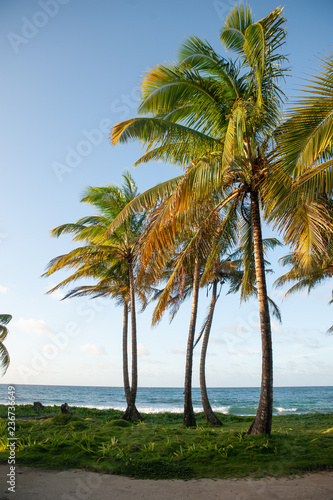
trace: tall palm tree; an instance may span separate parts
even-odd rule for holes
[[[150,265],[163,271],[165,263],[168,262],[169,272],[167,276],[167,282],[161,294],[153,315],[153,324],[159,321],[167,307],[172,307],[172,318],[178,310],[180,303],[192,290],[192,303],[187,343],[184,390],[184,406],[183,423],[187,426],[196,426],[196,421],[192,403],[192,374],[194,339],[198,308],[199,286],[202,269],[209,253],[215,234],[215,226],[219,225],[220,221],[217,213],[214,222],[204,227],[199,221],[207,211],[207,203],[194,211],[192,206],[185,210],[174,210],[168,214],[170,204],[179,195],[177,190],[158,204],[157,213],[161,217],[161,206],[167,211],[168,217],[164,211],[162,219],[163,223],[162,227],[158,227],[158,221],[153,210],[151,214],[153,222],[148,223],[147,232],[142,234],[141,257],[145,265],[149,254]],[[156,249],[156,242],[164,241],[166,237],[169,243],[165,248]],[[196,232],[197,236],[196,241],[191,237]],[[179,227],[180,231],[173,231],[173,227]],[[187,219],[187,229],[183,220]],[[177,187],[182,183],[183,177]],[[146,245],[150,242],[149,249]]]
[[[225,257],[223,249],[223,240],[221,240],[212,253],[201,279],[201,286],[209,286],[212,290],[211,300],[208,313],[201,331],[196,341],[195,347],[203,336],[200,360],[200,384],[202,403],[206,419],[209,422],[216,425],[222,425],[222,423],[212,410],[207,393],[205,367],[207,350],[216,303],[221,294],[222,288],[225,284],[229,284],[229,289],[228,294],[241,292],[241,302],[246,301],[251,297],[257,295],[257,290],[255,286],[255,271],[253,247],[252,250],[252,257],[249,261],[246,246],[249,242],[251,251],[251,240],[244,239],[244,246],[239,248],[231,255]],[[268,238],[263,241],[265,251],[282,244],[274,238]],[[268,296],[268,302],[274,316],[281,322],[281,317],[279,309],[275,303]],[[218,285],[220,285],[220,290],[217,294]],[[244,273],[246,273],[246,282],[244,279]],[[265,259],[265,266],[269,264]],[[268,268],[265,272],[269,272]]]
[[[211,214],[232,203],[238,206],[243,217],[250,222],[251,229],[248,236],[253,241],[259,307],[262,348],[262,376],[260,400],[256,417],[248,433],[270,433],[272,416],[273,377],[271,333],[264,265],[260,209],[262,201],[261,193],[264,185],[270,181],[271,164],[269,159],[270,139],[281,118],[281,108],[284,97],[277,83],[285,73],[283,66],[285,57],[278,52],[285,40],[284,20],[280,7],[256,23],[249,7],[237,6],[232,9],[221,31],[221,40],[225,47],[236,52],[238,59],[234,62],[219,56],[208,43],[192,37],[181,46],[178,64],[166,66],[159,65],[146,74],[142,86],[142,96],[139,112],[148,116],[128,120],[115,126],[112,133],[113,144],[138,138],[146,147],[146,153],[136,163],[157,159],[173,162],[187,168],[187,190],[183,190],[181,204],[197,204],[214,193],[219,193],[220,199]]]
[[[201,280],[201,284],[208,286],[211,285],[212,292],[210,304],[208,313],[201,331],[195,343],[194,348],[202,337],[203,338],[200,358],[200,387],[202,404],[206,420],[208,422],[215,425],[223,425],[220,419],[214,412],[209,401],[206,382],[206,358],[208,345],[216,303],[219,297],[221,290],[218,294],[218,285],[222,286],[229,279],[235,282],[235,277],[239,286],[241,285],[242,276],[237,269],[239,267],[239,263],[232,262],[228,257],[226,260],[215,260],[212,266],[207,266]]]
[[[8,330],[6,325],[9,323],[12,318],[12,316],[8,314],[1,314],[0,317],[0,367],[1,367],[3,371],[3,375],[5,374],[8,368],[10,361],[10,359],[8,351],[3,343],[3,342],[6,338],[8,334]]]
[[[131,392],[128,364],[128,324],[130,304],[128,277],[128,271],[125,266],[117,266],[118,269],[114,269],[112,265],[109,267],[105,266],[102,272],[100,265],[98,268],[89,269],[89,265],[85,272],[84,276],[88,278],[94,278],[98,280],[95,285],[82,285],[75,288],[67,293],[64,298],[90,296],[93,298],[104,297],[108,297],[115,298],[118,304],[123,306],[123,329],[122,342],[123,364],[123,376],[124,390],[127,404],[130,402]],[[82,268],[83,266],[83,261],[86,257],[90,262],[91,256],[88,251],[87,256],[82,256]],[[146,305],[146,297],[140,293],[141,299]],[[76,273],[72,273],[71,277],[74,282],[76,279]],[[139,413],[136,409],[136,418],[139,419],[141,418]],[[79,269],[80,277],[83,278],[82,269]],[[51,294],[57,287],[49,291]],[[71,267],[69,261],[66,267]],[[97,254],[97,258],[101,257]]]
[[[84,241],[85,245],[52,260],[44,276],[48,276],[63,268],[78,269],[74,273],[49,291],[50,293],[81,278],[91,277],[97,279],[97,284],[90,286],[79,286],[68,293],[65,298],[84,295],[117,297],[124,307],[123,334],[123,368],[124,384],[127,406],[123,419],[141,419],[140,415],[135,406],[138,380],[137,369],[137,332],[136,327],[135,292],[136,286],[134,276],[134,270],[136,259],[136,249],[143,223],[143,216],[134,215],[111,234],[107,232],[111,222],[128,202],[136,196],[137,188],[129,173],[123,175],[124,181],[123,187],[111,186],[99,188],[88,188],[81,201],[90,204],[99,211],[99,215],[86,217],[73,224],[65,224],[54,229],[52,235],[58,237],[62,234],[72,234],[74,241]],[[132,380],[129,384],[127,350],[127,340],[128,316],[129,308],[131,317],[132,355]],[[140,289],[139,294],[141,300],[146,301],[144,293]]]

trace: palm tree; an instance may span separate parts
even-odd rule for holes
[[[231,255],[223,258],[223,240],[221,240],[212,253],[201,279],[201,286],[207,286],[212,288],[212,295],[208,314],[194,347],[195,347],[203,336],[200,363],[200,384],[202,403],[206,419],[209,422],[216,425],[222,425],[220,419],[216,416],[211,407],[208,396],[206,384],[205,367],[207,350],[214,312],[217,300],[220,296],[223,285],[229,284],[229,290],[227,294],[241,292],[241,302],[246,301],[251,297],[257,295],[257,290],[255,286],[255,272],[253,248],[251,244],[251,240],[245,238],[243,242],[244,244]],[[268,238],[263,241],[264,251],[271,249],[282,244],[274,238]],[[272,310],[272,314],[281,322],[281,317],[279,309],[275,303],[268,297],[268,301]],[[253,252],[250,260],[247,254],[249,250]],[[244,273],[246,273],[247,279],[244,281]],[[270,263],[265,260],[265,267]],[[218,284],[221,290],[217,293]],[[250,243],[250,248],[245,247]],[[271,271],[266,268],[266,272]]]
[[[211,285],[212,292],[209,310],[205,321],[201,331],[195,343],[194,348],[203,336],[200,360],[200,387],[202,404],[206,420],[208,422],[215,425],[223,425],[220,419],[214,412],[209,401],[206,382],[206,358],[208,345],[215,308],[216,304],[221,292],[217,293],[218,285],[222,286],[227,280],[237,282],[238,286],[234,286],[234,291],[241,286],[242,276],[237,269],[239,267],[239,263],[233,262],[228,258],[225,260],[215,260],[214,264],[210,266],[207,266],[201,280],[201,284],[207,286]]]
[[[249,237],[254,244],[256,283],[258,294],[262,348],[262,371],[261,394],[257,413],[249,433],[270,433],[272,416],[273,377],[271,333],[265,275],[261,226],[260,205],[263,201],[261,194],[264,184],[270,182],[270,139],[281,118],[281,108],[284,97],[277,82],[286,73],[282,66],[286,58],[278,53],[285,40],[284,20],[281,9],[277,8],[262,20],[255,22],[249,7],[239,6],[232,9],[221,31],[221,40],[225,47],[236,52],[238,59],[234,62],[219,56],[208,43],[192,37],[181,46],[179,60],[176,65],[158,66],[146,74],[142,87],[142,98],[139,112],[148,116],[128,120],[115,126],[112,133],[113,144],[138,138],[146,147],[146,153],[136,164],[158,158],[186,167],[187,189],[183,189],[181,202],[184,206],[199,203],[212,194],[219,194],[220,200],[207,218],[231,203],[238,207],[241,214],[250,224]]]
[[[184,389],[184,406],[183,423],[187,426],[196,426],[196,421],[192,403],[192,374],[194,339],[197,317],[200,279],[203,266],[212,245],[209,241],[213,241],[215,234],[215,227],[221,224],[217,213],[215,219],[210,225],[203,226],[200,222],[208,208],[207,204],[193,210],[193,206],[182,210],[174,209],[172,213],[168,213],[170,206],[174,207],[175,199],[178,195],[180,186],[185,179],[182,178],[173,193],[158,203],[157,209],[150,214],[151,219],[145,232],[142,236],[141,255],[146,273],[147,258],[149,254],[149,265],[160,270],[156,277],[157,279],[165,275],[164,270],[166,262],[168,267],[167,282],[161,294],[153,315],[153,324],[157,323],[161,318],[164,312],[168,307],[172,307],[172,319],[178,310],[183,299],[192,291],[192,303],[186,353],[186,359]],[[167,248],[156,248],[156,243],[164,240],[168,240]],[[160,228],[155,212],[164,223]],[[197,238],[193,240],[193,233],[197,233]],[[174,231],[175,226],[182,231]],[[185,218],[188,226],[186,231]]]
[[[146,300],[144,291],[136,289],[134,270],[136,258],[136,249],[143,223],[143,216],[134,215],[120,227],[112,233],[108,233],[108,229],[112,221],[127,203],[137,195],[137,188],[129,173],[123,175],[124,181],[123,187],[111,186],[99,188],[88,188],[81,201],[90,204],[99,211],[99,215],[86,217],[73,224],[65,224],[54,229],[52,235],[58,237],[62,234],[73,234],[74,241],[84,241],[85,245],[54,259],[49,263],[47,271],[43,276],[48,276],[63,268],[76,269],[78,270],[49,291],[51,293],[58,289],[81,278],[94,278],[98,280],[96,285],[88,286],[79,286],[69,292],[65,298],[85,295],[117,297],[124,307],[123,334],[123,368],[124,384],[127,406],[123,419],[142,419],[135,405],[138,381],[137,370],[137,341],[135,299],[136,290],[145,306]],[[127,350],[128,314],[130,308],[131,319],[132,353],[132,383],[129,382]]]
[[[116,271],[111,265],[108,269],[105,265],[102,273],[101,270],[91,269],[91,272],[87,269],[85,273],[85,277],[91,277],[98,280],[97,284],[87,286],[83,285],[75,288],[66,294],[64,299],[74,297],[91,296],[92,298],[105,297],[115,298],[118,305],[123,305],[123,329],[122,342],[123,364],[123,375],[124,389],[127,405],[130,400],[131,391],[128,366],[128,322],[130,303],[128,277],[128,271],[125,266],[117,266]],[[146,298],[142,293],[141,299],[146,305]],[[76,280],[76,273],[71,275],[72,281]],[[141,419],[139,412],[136,409],[136,418]],[[91,259],[91,254],[88,253],[84,258]],[[49,291],[51,294],[57,287]],[[80,271],[80,278],[82,276]]]
[[[3,342],[6,338],[8,334],[8,330],[6,326],[11,320],[12,316],[8,314],[1,314],[0,317],[0,365],[3,371],[3,375],[5,374],[8,368],[10,361],[10,359],[8,351],[4,345]]]

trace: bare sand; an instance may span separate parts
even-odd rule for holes
[[[8,471],[8,465],[0,465],[0,500],[135,500],[257,500],[333,500],[333,471],[307,474],[301,477],[297,476],[277,479],[269,478],[257,480],[251,479],[239,479],[217,480],[205,479],[185,481],[179,480],[136,480],[124,477],[77,470],[62,471],[44,470],[22,467],[16,467],[16,480],[15,493],[8,491],[7,477]]]

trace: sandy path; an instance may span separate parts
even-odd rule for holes
[[[254,480],[250,479],[234,480],[212,480],[206,479],[186,481],[176,480],[135,480],[124,477],[100,474],[78,470],[74,470],[61,472],[20,467],[16,469],[16,487],[15,494],[8,491],[6,483],[8,470],[8,466],[0,465],[0,500],[135,500],[227,500],[333,500],[333,472],[327,472],[307,474],[303,477],[296,477],[289,479],[268,479]]]

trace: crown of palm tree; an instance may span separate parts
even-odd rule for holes
[[[127,204],[137,195],[137,189],[129,173],[123,174],[124,182],[121,188],[116,186],[108,186],[99,188],[93,187],[87,188],[81,201],[91,205],[98,210],[99,214],[82,218],[75,223],[64,224],[52,230],[51,234],[56,237],[65,234],[71,234],[74,241],[83,241],[85,244],[64,255],[59,256],[51,260],[46,271],[43,276],[48,276],[61,269],[76,269],[74,273],[51,289],[48,294],[82,278],[88,278],[97,279],[97,284],[89,286],[79,286],[67,293],[65,298],[86,295],[90,295],[94,297],[109,295],[117,298],[121,302],[129,300],[129,287],[127,262],[135,259],[135,249],[143,223],[143,216],[132,215],[111,234],[106,234],[110,224]],[[140,298],[144,299],[144,293],[140,294]]]

